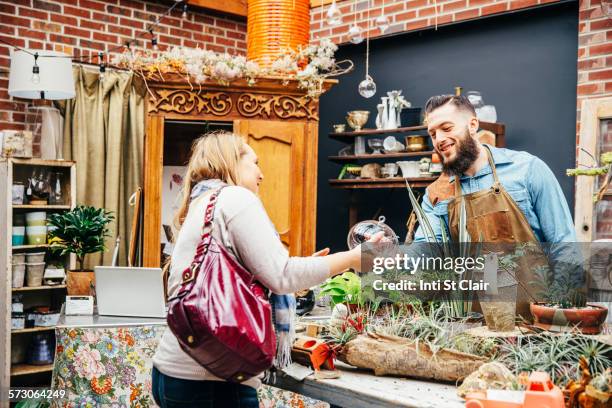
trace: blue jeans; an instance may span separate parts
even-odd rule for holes
[[[161,373],[157,368],[153,367],[152,376],[152,389],[155,402],[162,408],[258,408],[259,404],[256,390],[249,386],[221,381],[198,381],[175,378]]]

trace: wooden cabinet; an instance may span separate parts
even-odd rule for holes
[[[226,124],[245,139],[258,155],[264,179],[260,192],[261,199],[283,242],[292,256],[311,255],[315,248],[317,157],[318,139],[318,101],[309,98],[298,88],[296,82],[283,83],[277,79],[264,79],[251,86],[242,81],[237,81],[230,86],[208,83],[202,85],[202,89],[193,89],[181,77],[167,78],[165,82],[148,84],[151,90],[148,102],[147,131],[145,139],[144,206],[145,213],[143,258],[145,266],[160,266],[160,247],[162,174],[164,162],[164,143],[172,143],[164,129],[166,121],[206,121],[220,126]],[[327,90],[336,81],[327,81],[324,86]]]

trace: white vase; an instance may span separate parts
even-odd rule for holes
[[[376,128],[379,130],[384,129],[383,123],[384,111],[384,104],[378,104],[377,107],[378,115],[377,113],[376,122]]]
[[[388,97],[381,97],[382,103],[381,122],[380,120],[381,125],[381,129],[388,129],[387,125],[388,121],[388,107],[389,109],[388,101]]]
[[[393,100],[389,99],[388,102],[388,106],[387,110],[388,115],[386,124],[385,129],[393,129],[397,128],[396,120],[397,118],[396,109],[394,105]]]

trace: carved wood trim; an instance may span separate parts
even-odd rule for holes
[[[310,98],[304,96],[300,97],[285,95],[266,95],[247,93],[243,93],[238,98],[236,106],[238,111],[243,117],[250,118],[260,117],[263,118],[273,118],[275,116],[281,119],[300,119],[319,120],[318,113],[317,104]]]
[[[317,102],[311,98],[304,96],[261,94],[255,93],[207,92],[201,92],[184,89],[153,89],[154,95],[149,98],[148,113],[166,113],[182,115],[194,115],[207,114],[220,117],[234,114],[244,118],[269,119],[278,119],[319,120]]]
[[[151,97],[149,103],[149,113],[166,112],[173,112],[181,114],[190,114],[194,112],[198,114],[211,114],[217,116],[224,116],[231,112],[233,105],[232,99],[228,93],[218,92],[200,93],[182,89],[176,90],[158,89],[153,91],[156,93],[157,99]]]

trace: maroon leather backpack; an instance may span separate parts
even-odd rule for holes
[[[225,248],[212,237],[212,224],[216,200],[222,188],[213,191],[206,209],[202,239],[197,248],[196,254],[190,266],[182,273],[182,283],[177,295],[171,299],[167,319],[168,325],[176,337],[182,349],[196,361],[214,375],[231,382],[242,382],[261,373],[271,367],[276,351],[276,339],[272,319],[272,311],[263,286],[254,280],[253,275],[235,261]]]

